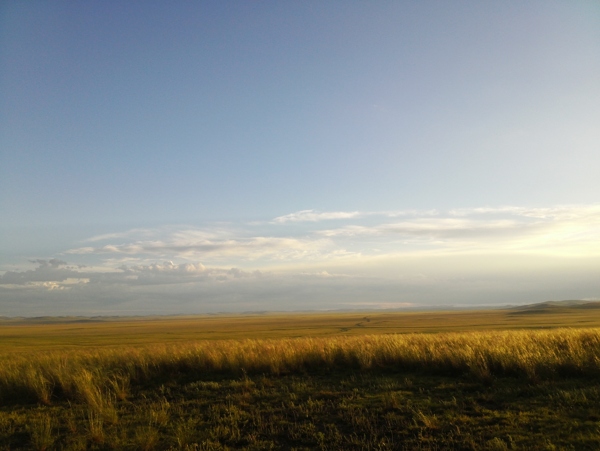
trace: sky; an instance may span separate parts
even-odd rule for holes
[[[600,299],[600,2],[578,0],[558,1],[273,1],[7,1],[0,3],[0,316],[181,314],[227,312],[491,306],[568,299]]]

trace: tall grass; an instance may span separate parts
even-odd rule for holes
[[[167,378],[183,374],[200,377],[212,373],[255,373],[276,374],[317,370],[356,369],[361,370],[383,368],[446,374],[471,374],[484,380],[504,375],[535,379],[569,376],[600,376],[600,329],[558,329],[554,330],[391,335],[373,335],[346,337],[263,340],[243,340],[205,341],[183,344],[123,348],[75,350],[0,355],[0,401],[5,402],[31,400],[50,405],[54,399],[66,399],[86,403],[94,417],[108,423],[116,421],[113,403],[127,397],[132,386],[158,378]]]

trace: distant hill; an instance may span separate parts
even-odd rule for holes
[[[548,301],[540,303],[525,305],[511,308],[510,314],[516,315],[523,314],[563,313],[567,313],[570,311],[576,311],[588,309],[600,309],[600,301],[568,300],[561,301]]]

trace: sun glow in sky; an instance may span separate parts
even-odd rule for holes
[[[99,315],[487,305],[521,304],[554,299],[600,299],[600,3],[581,1],[476,2],[176,2],[7,2],[0,9],[0,315]]]

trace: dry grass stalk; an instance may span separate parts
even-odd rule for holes
[[[498,375],[523,376],[533,379],[570,375],[600,376],[600,329],[559,329],[547,331],[521,331],[388,335],[371,335],[347,337],[250,340],[205,341],[182,344],[58,351],[47,353],[10,354],[0,355],[0,396],[7,397],[15,393],[33,397],[43,404],[49,404],[54,396],[84,402],[107,422],[117,422],[115,404],[128,396],[130,385],[153,378],[192,372],[203,374],[214,372],[279,374],[315,369],[354,368],[358,369],[391,368],[426,371],[443,374],[470,374],[483,381],[490,381]]]

